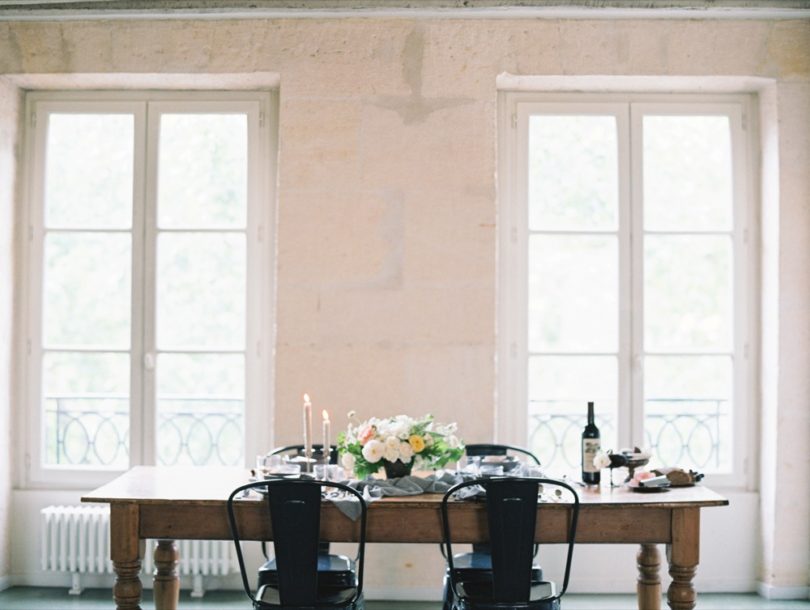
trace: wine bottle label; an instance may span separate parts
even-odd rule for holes
[[[582,454],[583,458],[582,468],[583,472],[592,473],[600,472],[599,470],[594,464],[594,458],[596,454],[600,449],[600,439],[587,438],[582,440]]]

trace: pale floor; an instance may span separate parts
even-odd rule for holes
[[[99,610],[112,608],[110,591],[97,589],[85,591],[81,596],[69,596],[64,588],[14,587],[0,592],[0,610]],[[752,594],[702,594],[698,603],[697,610],[810,610],[810,601],[769,601]],[[563,606],[564,610],[636,610],[635,597],[630,595],[571,595],[564,597]],[[190,599],[187,592],[181,593],[180,609],[185,610],[246,610],[250,607],[242,593],[229,591],[211,591],[201,601]],[[365,610],[439,610],[440,603],[368,601]],[[143,610],[152,610],[151,591],[144,591]],[[661,607],[667,608],[666,602]]]

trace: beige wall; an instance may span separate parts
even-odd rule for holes
[[[496,75],[756,76],[773,80],[777,195],[766,202],[778,208],[776,225],[766,239],[777,247],[764,284],[774,289],[775,313],[763,332],[770,345],[772,375],[762,413],[766,425],[762,471],[774,485],[762,485],[763,581],[776,586],[806,586],[810,559],[810,501],[803,487],[793,484],[810,476],[810,366],[810,276],[808,272],[810,215],[810,21],[659,20],[329,19],[0,23],[0,74],[85,73],[188,73],[271,72],[280,75],[280,151],[278,205],[276,408],[276,441],[298,438],[300,394],[305,391],[333,411],[339,425],[348,409],[356,409],[361,416],[431,412],[439,418],[462,421],[462,434],[469,440],[489,439],[494,419],[496,270]]]
[[[11,428],[12,422],[12,351],[14,343],[13,333],[14,275],[15,202],[14,193],[15,185],[19,103],[19,93],[17,88],[0,76],[0,589],[9,573],[10,563],[11,491],[13,451]]]
[[[810,425],[810,374],[810,319],[810,275],[808,271],[808,242],[810,234],[810,85],[806,81],[780,84],[775,96],[778,136],[773,153],[778,155],[779,176],[777,185],[768,185],[769,176],[764,172],[766,188],[778,187],[778,194],[767,189],[763,194],[763,238],[775,251],[763,253],[765,281],[778,283],[778,289],[765,283],[763,297],[770,300],[769,309],[763,308],[763,365],[762,440],[763,582],[775,587],[789,587],[806,581],[808,574],[808,544],[810,508],[806,493],[790,493],[797,477],[804,478],[810,474],[810,454],[800,449],[808,445]],[[797,544],[793,536],[801,536],[805,544]]]

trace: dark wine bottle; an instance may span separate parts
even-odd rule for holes
[[[588,407],[587,424],[584,429],[582,435],[582,479],[585,484],[592,485],[598,485],[600,482],[600,470],[594,465],[594,458],[596,454],[600,449],[600,432],[594,421],[594,402],[588,402]]]

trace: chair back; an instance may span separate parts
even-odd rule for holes
[[[533,461],[536,465],[540,465],[540,460],[529,450],[521,447],[501,444],[467,444],[465,448],[466,455],[471,456],[505,456],[510,452],[520,453]]]
[[[285,605],[298,606],[314,606],[317,599],[317,571],[318,545],[320,526],[321,490],[320,485],[283,484],[271,486],[268,491],[269,506],[273,533],[273,542],[278,571],[278,586],[281,603]]]
[[[356,497],[360,503],[361,511],[356,567],[357,573],[357,589],[350,603],[356,602],[362,594],[367,507],[361,493],[341,483],[300,479],[273,479],[245,484],[235,489],[228,498],[227,507],[229,522],[245,591],[255,605],[256,599],[249,585],[234,506],[240,502],[235,499],[248,490],[254,489],[266,494],[266,505],[269,511],[273,535],[273,541],[277,565],[279,597],[282,606],[299,607],[316,606],[318,590],[318,576],[317,571],[322,493],[322,486],[339,489]]]
[[[492,480],[486,486],[486,501],[493,575],[493,596],[495,602],[528,601],[530,596],[531,578],[531,568],[533,560],[533,544],[537,513],[538,483],[531,480],[512,480],[506,478]]]
[[[289,454],[300,457],[304,457],[304,444],[299,444],[297,445],[290,445],[277,447],[271,450],[267,455]],[[338,454],[336,445],[330,445],[329,452],[329,464],[337,464]],[[323,444],[319,443],[311,444],[311,447],[313,454],[323,454]]]
[[[493,602],[507,604],[511,603],[524,604],[529,602],[532,583],[531,578],[535,533],[538,528],[538,512],[542,516],[543,503],[538,503],[538,488],[540,484],[565,488],[574,497],[567,535],[568,551],[562,588],[555,598],[559,599],[567,591],[580,506],[578,493],[567,483],[553,479],[535,478],[500,477],[486,479],[475,479],[457,484],[445,493],[441,504],[445,554],[447,558],[451,585],[456,599],[461,597],[457,588],[457,576],[453,564],[451,525],[448,504],[451,498],[462,489],[478,485],[486,491],[487,520],[492,558]]]

